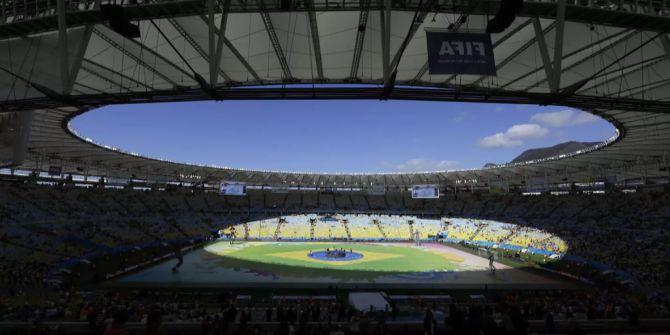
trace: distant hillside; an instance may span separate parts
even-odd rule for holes
[[[564,143],[558,144],[554,146],[550,147],[531,149],[525,151],[511,161],[511,163],[523,162],[533,160],[556,156],[563,154],[572,153],[582,149],[596,145],[599,142],[584,142],[570,141]]]

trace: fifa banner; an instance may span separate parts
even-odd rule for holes
[[[414,185],[411,189],[412,198],[430,199],[439,198],[439,187],[436,185]]]
[[[435,31],[426,31],[427,46],[429,70],[429,74],[433,75],[438,74],[462,74],[485,75],[496,76],[496,68],[490,35],[481,33],[459,33]]]
[[[289,186],[287,185],[274,185],[276,186],[272,186],[272,193],[284,194],[289,192]]]
[[[241,196],[245,196],[246,194],[246,185],[242,183],[237,182],[221,181],[219,188],[219,193],[224,195]]]
[[[498,193],[496,194],[504,193],[508,193],[509,191],[509,182],[505,180],[500,180],[496,181],[491,181],[489,184],[489,189],[490,193]]]
[[[548,183],[546,178],[531,178],[527,180],[527,191],[530,192],[546,192],[549,190]]]
[[[368,188],[367,189],[367,194],[370,195],[384,195],[385,193],[385,186],[383,185],[372,185]]]

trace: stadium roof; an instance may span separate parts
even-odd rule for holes
[[[484,32],[489,19],[499,11],[501,1],[406,0],[402,1],[234,0],[144,1],[124,3],[122,17],[139,26],[140,38],[124,38],[117,23],[108,21],[112,15],[99,9],[110,1],[3,1],[0,7],[0,93],[4,94],[0,106],[4,112],[34,111],[27,156],[21,168],[46,170],[51,165],[63,166],[63,172],[94,175],[134,175],[140,178],[179,178],[189,181],[226,179],[271,185],[277,183],[354,187],[374,184],[397,185],[436,183],[447,185],[476,180],[478,185],[501,179],[516,182],[542,176],[555,183],[615,175],[637,178],[667,177],[667,151],[670,146],[670,55],[670,11],[662,1],[611,1],[597,2],[525,1],[509,29],[492,35],[498,76],[429,75],[424,30],[434,29],[464,32]],[[147,158],[107,148],[76,136],[67,125],[72,117],[106,104],[216,99],[390,99],[466,101],[565,105],[592,112],[617,125],[619,136],[589,150],[546,160],[474,170],[415,173],[359,174],[331,174],[259,171],[182,164]],[[395,89],[384,90],[385,82],[389,87],[396,68]]]

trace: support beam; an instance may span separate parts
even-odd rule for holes
[[[563,71],[568,71],[574,68],[595,57],[599,56],[611,49],[622,43],[626,42],[632,38],[633,36],[637,36],[640,32],[636,31],[628,31],[625,36],[618,40],[612,43],[607,46],[602,48],[586,57],[585,58],[573,63],[566,67]],[[526,90],[529,90],[539,86],[548,80],[547,78],[540,80],[536,83],[526,88]]]
[[[411,23],[411,27],[409,33],[408,40],[411,41],[418,30],[423,23],[428,13],[434,6],[437,0],[427,0],[423,7],[419,9],[419,11],[415,21]],[[390,66],[391,71],[396,67],[399,62],[401,58],[401,51],[403,50],[398,50],[391,61]]]
[[[221,18],[220,25],[221,29],[216,29],[216,32],[219,39],[217,43],[217,59],[220,67],[220,61],[224,44],[228,48],[237,59],[245,68],[250,75],[259,83],[263,81],[257,73],[251,66],[246,59],[237,49],[225,36],[225,28],[227,20],[227,14],[224,12]],[[207,23],[207,18],[203,16],[200,17]],[[226,1],[230,0],[223,0]],[[225,1],[224,4],[225,7]]]
[[[15,144],[12,157],[12,165],[16,166],[24,164],[28,147],[29,142],[31,137],[31,130],[35,112],[32,110],[26,110],[18,114],[18,119],[19,125],[17,142]]]
[[[420,82],[422,77],[424,76],[427,71],[428,73],[428,67],[429,65],[427,61],[426,61],[416,74],[413,79],[413,82]]]
[[[662,79],[652,82],[648,83],[644,83],[640,85],[616,92],[605,95],[605,96],[610,97],[618,97],[629,98],[639,94],[643,94],[643,96],[646,91],[650,91],[662,87],[666,86],[670,84],[670,79]]]
[[[464,86],[457,88],[438,88],[432,89],[401,87],[396,87],[389,98],[399,100],[420,100],[501,103],[537,104],[547,99],[548,94],[506,90],[502,91],[485,89],[469,86]],[[265,87],[253,88],[249,87],[217,89],[217,93],[227,100],[300,99],[378,99],[384,89],[377,87],[320,87],[316,87]],[[95,105],[129,103],[136,103],[142,101],[197,101],[211,98],[199,88],[190,88],[179,87],[135,92],[121,92],[98,95],[78,96],[76,100],[80,105]],[[561,101],[561,105],[590,110],[606,107],[612,110],[629,111],[635,113],[649,113],[670,114],[670,103],[652,100],[627,99],[615,97],[572,95]],[[8,100],[0,101],[0,110],[9,112],[30,109],[50,109],[71,106],[64,101],[51,99],[47,97],[37,97],[32,99]],[[267,83],[280,84],[282,82],[275,81]]]
[[[506,58],[496,65],[497,70],[499,71],[511,62],[523,52],[535,44],[537,40],[535,36],[529,40],[514,52]],[[552,29],[555,27],[555,21],[548,26],[543,29],[543,34],[547,34]],[[483,81],[488,76],[481,76],[471,84],[473,85],[477,85]]]
[[[215,39],[215,27],[214,23],[215,15],[215,0],[207,0],[208,17],[208,43],[209,51],[208,55],[215,55],[216,50]],[[209,65],[210,83],[210,87],[216,85],[218,74],[216,63],[215,59],[211,57],[206,57],[207,61]]]
[[[61,83],[61,93],[65,95],[69,94],[70,89],[68,89],[70,81],[70,74],[68,56],[68,43],[67,34],[66,11],[66,7],[65,0],[57,0],[58,24],[58,32],[59,54],[60,65]]]
[[[670,17],[665,16],[649,14],[622,9],[618,7],[584,6],[571,3],[567,5],[566,16],[567,21],[648,31],[670,31]],[[175,0],[173,1],[143,1],[140,7],[133,1],[115,1],[123,4],[126,17],[131,21],[138,21],[151,19],[161,19],[169,17],[182,17],[206,14],[205,0]],[[52,13],[37,13],[33,11],[20,20],[0,24],[0,37],[16,37],[57,30],[57,21]],[[441,13],[461,13],[465,11],[472,15],[493,16],[500,10],[501,0],[481,0],[474,2],[464,10],[463,2],[446,1],[436,10]],[[556,19],[556,1],[530,1],[524,3],[516,17],[540,17],[550,19]],[[68,28],[85,25],[104,24],[105,18],[98,10],[84,9],[67,12]],[[317,1],[317,12],[330,11],[359,11],[361,7],[359,1]],[[230,10],[234,13],[255,13],[259,11],[258,6],[252,1],[241,0],[236,2]],[[395,1],[393,5],[396,11],[414,11],[419,1]],[[267,7],[268,12],[282,12],[281,1],[272,1]],[[0,1],[0,5],[7,4],[23,3],[23,1]],[[370,10],[378,10],[384,5],[376,2]],[[595,0],[589,3],[596,4]]]
[[[594,80],[599,78],[606,77],[603,81],[598,81],[594,84],[588,87],[583,88],[577,92],[581,94],[589,91],[599,87],[606,87],[607,84],[617,81],[624,80],[627,76],[632,74],[643,70],[663,61],[670,60],[667,56],[663,55],[648,59],[627,65],[621,68],[606,72],[594,78]],[[608,78],[607,77],[611,75],[615,75]],[[600,92],[603,93],[608,93],[606,92]],[[630,69],[633,70],[626,71]]]
[[[271,19],[270,15],[264,2],[264,0],[256,0],[260,13],[259,13],[266,29],[267,33],[283,72],[283,82],[290,82],[294,80],[294,78],[291,73],[289,65],[284,53],[280,42],[278,38]]]
[[[380,11],[381,32],[382,48],[382,59],[383,79],[385,83],[387,82],[390,74],[390,37],[391,23],[390,25],[391,17],[391,0],[378,0],[383,1],[384,5]]]
[[[217,67],[212,68],[212,65],[215,65],[215,62],[210,58],[208,53],[203,49],[183,27],[176,19],[171,18],[167,20],[173,25],[173,26],[188,43],[210,66],[210,71],[214,71],[210,75],[210,81],[214,79],[213,82],[216,82],[216,78],[220,75],[227,81],[232,81],[231,79],[224,71]],[[210,52],[212,46],[210,43]],[[212,74],[214,77],[212,79]]]
[[[575,55],[577,55],[588,50],[593,50],[594,47],[601,45],[608,41],[616,39],[629,32],[625,30],[616,33],[608,36],[602,39],[595,41],[584,46],[574,50],[569,53],[562,55],[562,59],[566,59]],[[544,69],[544,64],[519,76],[507,82],[500,86],[500,88],[505,88],[533,75],[538,72]],[[587,57],[591,57],[590,53]]]
[[[670,61],[670,39],[669,39],[667,34],[663,34],[665,35],[660,36],[663,48],[669,61]]]
[[[147,90],[151,90],[152,88],[144,83],[131,77],[117,71],[106,66],[90,60],[83,60],[82,65],[80,65],[98,73],[103,72],[108,72],[114,76],[118,76],[124,80],[135,84],[139,87],[142,87]],[[103,75],[105,74],[101,74],[102,77],[111,80],[113,79],[108,76]]]
[[[179,87],[179,85],[161,72],[157,70],[151,66],[139,57],[129,51],[99,30],[94,28],[93,32],[99,37],[115,48],[123,53],[134,61],[141,66],[145,68],[151,72],[158,77],[169,83],[175,87]],[[139,46],[149,53],[156,57],[161,59],[168,64],[172,65],[173,67],[181,72],[185,75],[194,80],[191,74],[185,71],[173,63],[168,61],[161,56],[157,54],[153,51],[149,49],[144,48],[144,45]],[[127,40],[135,43],[139,43],[131,39]]]
[[[551,93],[557,93],[560,89],[560,81],[562,73],[563,46],[564,38],[564,31],[566,8],[566,4],[567,0],[557,0],[556,28],[555,33],[555,42],[553,62],[553,84],[549,85],[554,89]]]
[[[124,91],[130,91],[132,90],[128,87],[118,82],[111,78],[109,78],[105,76],[96,70],[85,65],[82,65],[80,69],[88,73],[93,76],[105,81],[119,88]]]
[[[500,45],[518,33],[532,22],[532,19],[528,19],[523,22],[515,27],[515,28],[509,31],[502,37],[497,40],[492,46],[494,50]],[[445,85],[449,83],[457,77],[457,75],[452,75],[445,81]],[[456,24],[458,28],[463,24],[463,20],[459,19],[459,20]],[[482,81],[487,76],[480,76],[476,82],[478,83]],[[428,67],[428,62],[424,64],[426,70],[424,72],[421,76],[427,71]],[[503,65],[499,65],[500,68]]]
[[[455,32],[457,32],[464,23],[467,22],[467,15],[463,14],[461,14],[451,27],[450,31]],[[428,71],[429,67],[428,61],[427,60],[417,73],[414,78],[414,81],[418,82],[425,74]],[[445,82],[445,84],[448,83],[456,77],[456,75],[451,75]]]
[[[84,29],[83,35],[76,53],[75,58],[69,74],[69,80],[66,87],[67,89],[67,93],[68,95],[70,90],[72,90],[76,81],[78,73],[85,56],[85,53],[88,47],[92,34],[93,26],[86,26]]]
[[[220,69],[220,66],[222,55],[223,46],[225,38],[225,33],[227,25],[228,12],[230,11],[231,0],[223,0],[223,6],[218,31],[215,26],[209,26],[217,36],[217,40],[214,60],[214,65],[216,69]],[[212,83],[212,87],[216,86],[219,77],[215,77]]]
[[[243,65],[248,72],[253,76],[255,80],[259,82],[263,82],[263,80],[251,66],[246,60],[244,57],[227,38],[224,38],[223,41],[226,46],[236,57]]]
[[[92,35],[93,27],[92,25],[87,25],[84,27],[84,31],[74,59],[68,75],[68,81],[64,91],[66,94],[70,94],[74,87],[78,74]],[[94,0],[93,5],[94,9],[99,9],[101,0]]]
[[[81,83],[75,83],[75,86],[79,86],[85,89],[95,92],[99,94],[103,94],[107,93],[103,91]],[[80,89],[79,91],[81,91]]]
[[[314,0],[305,0],[305,4],[308,9],[307,15],[309,21],[310,33],[312,41],[312,46],[314,53],[314,57],[317,69],[317,81],[324,79],[323,70],[322,57],[320,43],[320,39],[319,35],[315,9]]]
[[[538,46],[544,67],[546,78],[548,78],[551,93],[552,92],[558,92],[554,84],[554,72],[552,68],[552,63],[550,59],[544,34],[540,22],[538,18],[533,18],[533,25]]]
[[[349,78],[351,79],[358,78],[358,72],[365,36],[366,31],[370,5],[371,0],[361,0],[361,10],[359,16],[359,21],[357,29],[356,41],[355,43],[351,69]]]

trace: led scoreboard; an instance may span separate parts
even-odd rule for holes
[[[438,185],[414,185],[411,189],[412,198],[416,198],[431,199],[439,198],[439,189]]]
[[[246,194],[246,185],[242,183],[236,182],[225,181],[221,181],[220,185],[219,186],[219,193],[225,195],[245,196]]]

